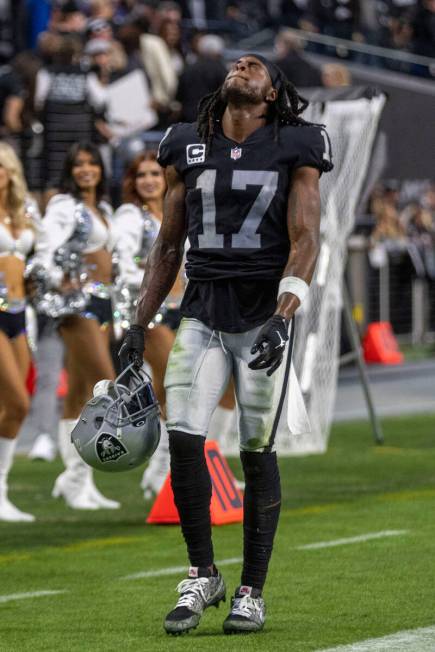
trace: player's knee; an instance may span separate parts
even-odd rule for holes
[[[197,457],[202,457],[204,454],[204,450],[205,438],[199,435],[191,434],[176,430],[169,430],[169,447],[171,458],[175,460],[189,459]]]
[[[22,393],[22,395],[11,397],[8,400],[5,404],[5,419],[16,422],[20,423],[24,420],[28,413],[30,408],[30,400],[27,394]]]
[[[255,486],[259,488],[266,485],[279,484],[279,471],[276,452],[261,452],[241,451],[240,456],[241,461],[245,477],[246,483]]]
[[[207,502],[211,497],[211,483],[204,452],[205,437],[194,435],[180,431],[172,430],[169,433],[169,442],[171,473],[171,482],[177,507],[203,501]]]

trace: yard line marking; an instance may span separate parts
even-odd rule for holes
[[[386,537],[399,536],[408,533],[408,530],[384,530],[386,531],[381,531],[357,536],[329,541],[319,542],[295,547],[298,550],[308,550],[319,549],[357,543]]]
[[[164,576],[176,574],[186,571],[186,565],[183,566],[171,567],[148,571],[139,572],[134,574],[131,574],[118,579],[125,580],[132,580]],[[241,563],[244,559],[237,557],[239,558],[230,558],[218,561],[215,562],[217,566],[226,566]]]
[[[336,647],[320,650],[317,652],[407,652],[412,649],[415,652],[432,652],[435,648],[435,626],[411,630],[404,630],[392,635],[377,638],[373,638],[347,645],[341,645]]]
[[[18,600],[36,598],[40,597],[56,595],[61,594],[69,592],[65,590],[46,590],[44,591],[39,591],[23,593],[19,593],[7,595],[0,596],[0,603],[6,603],[10,601],[14,601]]]
[[[64,545],[56,549],[65,552],[75,552],[85,550],[89,550],[114,546],[125,545],[130,545],[134,543],[143,542],[145,538],[144,536],[135,536],[123,536],[86,540]]]

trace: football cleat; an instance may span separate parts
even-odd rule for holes
[[[223,629],[225,634],[251,633],[261,631],[264,625],[266,611],[264,601],[259,590],[251,587],[241,586],[235,591],[235,596],[231,601],[231,609],[229,614],[223,624]]]
[[[148,461],[156,449],[160,438],[159,408],[149,377],[143,367],[138,369],[133,365],[129,365],[114,381],[104,380],[95,385],[93,398],[87,402],[71,435],[71,439],[78,453],[87,464],[99,470],[113,472],[130,470]]]
[[[205,569],[194,567],[189,568],[189,578],[184,580],[179,583],[176,590],[181,594],[175,607],[166,617],[164,623],[164,629],[168,634],[177,635],[183,634],[197,627],[204,612],[208,607],[213,606],[218,607],[220,602],[226,600],[226,589],[224,581],[219,572],[215,575],[211,575],[209,569]]]

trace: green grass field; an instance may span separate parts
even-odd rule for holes
[[[435,570],[434,557],[435,521],[435,415],[384,420],[386,443],[384,447],[374,447],[367,423],[338,424],[334,429],[327,455],[281,460],[283,508],[265,595],[268,612],[265,631],[249,638],[223,637],[221,626],[228,607],[208,610],[197,630],[184,637],[170,638],[162,630],[162,619],[178,597],[174,590],[183,573],[129,581],[120,578],[135,573],[188,564],[178,526],[145,526],[144,520],[149,504],[144,505],[139,488],[141,470],[124,474],[97,474],[97,483],[107,495],[123,501],[122,511],[77,512],[50,498],[50,490],[61,465],[17,460],[10,478],[11,496],[20,508],[33,512],[39,518],[35,524],[0,524],[0,652],[74,651],[80,652],[195,650],[240,650],[241,646],[257,650],[284,650],[306,652],[435,624]],[[214,528],[214,542],[217,560],[241,556],[241,525]],[[407,530],[403,535],[313,550],[297,550],[301,545],[367,534],[387,530]],[[66,592],[49,596],[1,603],[1,596],[45,590]],[[234,564],[222,568],[230,594],[239,581],[240,565]],[[240,476],[238,460],[229,460],[236,473]]]

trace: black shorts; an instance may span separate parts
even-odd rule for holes
[[[16,313],[4,311],[0,311],[0,330],[6,334],[8,338],[13,339],[18,336],[26,332],[26,328],[25,311],[23,310]]]
[[[89,319],[95,319],[102,325],[107,325],[113,322],[113,313],[112,302],[110,298],[102,298],[94,296],[91,296],[84,311],[83,316]]]
[[[176,331],[180,325],[181,319],[181,314],[179,308],[169,308],[164,314],[163,319],[161,323],[167,326],[172,330]]]

